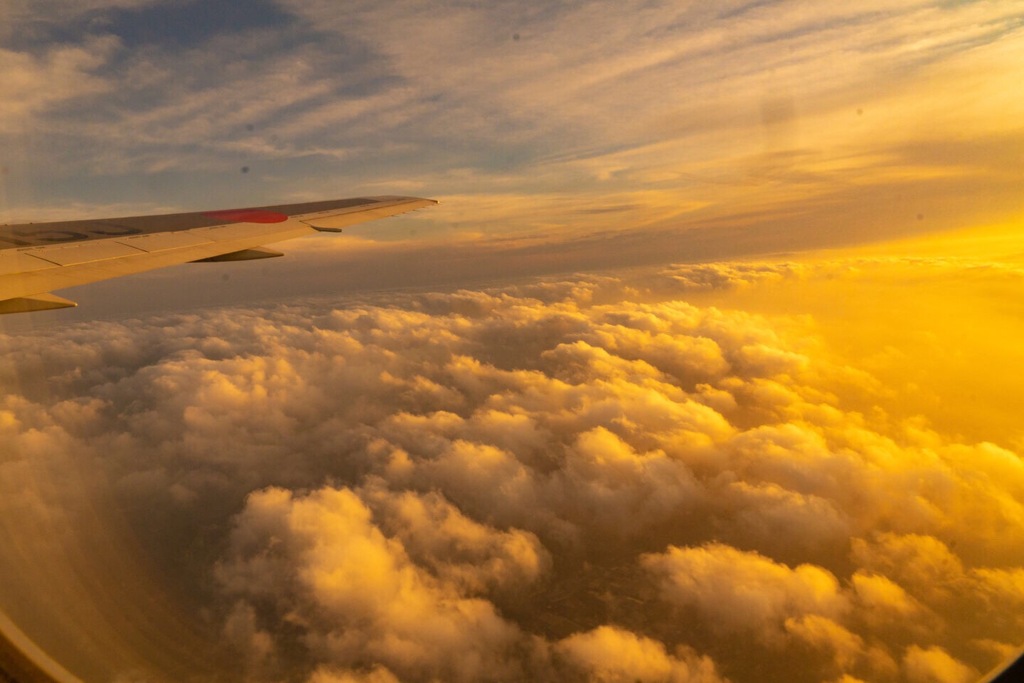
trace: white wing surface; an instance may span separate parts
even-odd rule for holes
[[[0,313],[24,312],[75,306],[74,302],[49,293],[55,290],[187,262],[247,260],[281,255],[262,246],[320,231],[339,232],[346,226],[402,213],[435,204],[435,200],[398,196],[376,196],[284,205],[176,214],[0,226]]]

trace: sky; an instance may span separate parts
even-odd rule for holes
[[[771,681],[952,683],[976,680],[1024,644],[1024,430],[1020,428],[1024,189],[1024,3],[1016,2],[434,2],[9,0],[0,10],[0,219],[14,222],[252,206],[372,194],[409,194],[441,200],[426,211],[277,245],[287,256],[257,263],[188,265],[63,291],[79,309],[4,317],[0,325],[0,632],[82,680],[133,681]]]

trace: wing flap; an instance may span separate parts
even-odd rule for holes
[[[157,233],[127,237],[118,241],[122,243],[149,253],[171,249],[191,247],[211,243],[209,239],[199,234],[199,229],[190,231],[178,231],[166,233]]]
[[[115,240],[100,240],[78,244],[28,250],[23,253],[55,264],[59,266],[68,266],[123,257],[128,257],[142,253],[139,249],[123,244]]]
[[[21,251],[9,250],[2,250],[0,253],[0,277],[7,275],[13,275],[56,267],[54,263],[41,259]]]

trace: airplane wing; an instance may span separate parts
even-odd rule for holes
[[[316,232],[340,232],[343,227],[406,212],[434,204],[435,200],[396,196],[376,196],[286,205],[162,215],[0,226],[0,313],[24,312],[69,307],[76,303],[50,293],[54,290],[187,262],[248,260],[282,255],[262,246]]]

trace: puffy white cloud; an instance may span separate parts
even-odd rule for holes
[[[375,510],[382,528],[401,540],[406,551],[417,563],[428,568],[444,582],[457,586],[461,594],[481,594],[527,589],[550,569],[551,558],[534,534],[516,529],[500,531],[477,522],[467,516],[436,492],[417,494],[411,491],[396,493],[372,486],[362,494],[364,499]]]
[[[940,647],[933,647],[925,649],[912,645],[907,651],[903,661],[903,667],[907,680],[911,683],[967,683],[978,679],[979,673],[975,670],[952,657]]]
[[[1020,608],[1020,458],[1005,444],[973,443],[915,421],[847,405],[883,389],[844,365],[806,318],[776,317],[681,302],[671,274],[646,274],[631,279],[582,276],[490,292],[379,295],[336,307],[323,303],[225,310],[65,328],[49,335],[0,335],[4,393],[0,400],[2,539],[15,553],[1,577],[33,596],[32,558],[46,558],[48,584],[72,585],[75,572],[102,582],[107,561],[137,555],[162,569],[141,571],[129,592],[138,597],[154,584],[228,651],[208,654],[216,667],[229,658],[239,678],[332,680],[753,680],[759,671],[784,672],[794,681],[921,679],[992,666],[1006,643],[1024,638]],[[116,606],[97,593],[66,598],[75,624]],[[160,668],[141,657],[106,659],[108,668]],[[93,632],[110,643],[124,637],[96,625]]]
[[[827,617],[814,614],[787,618],[784,624],[786,631],[793,636],[817,649],[823,650],[833,657],[836,666],[841,670],[850,669],[864,653],[864,642],[862,638]]]
[[[662,594],[666,600],[684,607],[693,606],[710,628],[731,631],[743,630],[770,640],[777,636],[782,627],[807,633],[810,627],[803,618],[808,616],[839,617],[850,609],[835,576],[820,567],[806,564],[791,568],[754,552],[744,552],[723,544],[710,544],[699,548],[670,547],[664,554],[650,554],[642,558],[643,566],[656,577]],[[811,625],[823,623],[812,619]]]
[[[252,494],[235,524],[231,549],[216,573],[228,593],[271,605],[276,618],[305,626],[301,643],[314,658],[342,667],[354,667],[370,659],[409,679],[503,680],[522,676],[509,661],[520,635],[517,628],[500,617],[488,601],[463,597],[455,586],[432,576],[410,560],[400,540],[385,536],[372,521],[372,513],[355,492],[348,489],[323,488],[301,499],[282,489],[268,489]]]
[[[716,673],[714,664],[707,657],[696,657],[692,653],[682,652],[680,658],[668,653],[662,643],[612,626],[601,626],[591,631],[574,634],[558,642],[553,649],[573,668],[583,674],[586,680],[604,683],[660,682],[681,683],[711,683],[724,680]]]
[[[866,617],[873,620],[898,622],[903,625],[910,621],[916,621],[926,616],[924,607],[904,590],[900,585],[885,576],[859,571],[851,577],[851,583],[858,602],[866,608]]]

